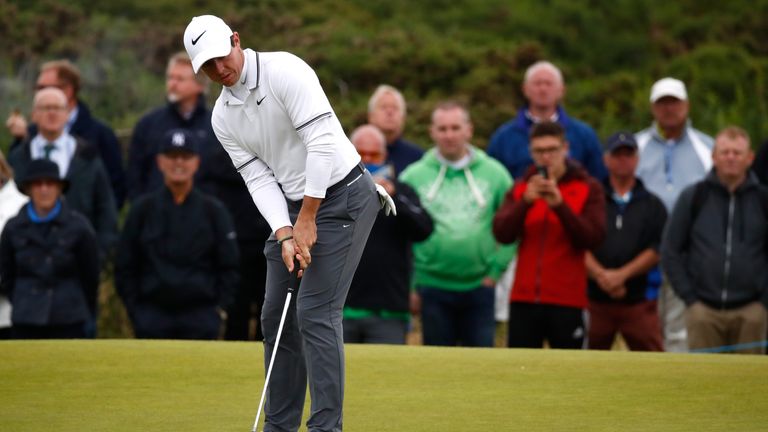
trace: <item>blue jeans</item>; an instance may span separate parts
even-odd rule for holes
[[[480,287],[469,291],[461,292],[448,291],[443,289],[422,286],[418,288],[422,301],[422,311],[423,345],[490,347],[494,345],[495,324],[494,311],[495,292],[494,287]]]

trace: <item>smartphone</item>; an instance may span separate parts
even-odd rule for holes
[[[542,165],[538,165],[536,168],[539,174],[545,179],[549,178],[548,177],[548,171],[547,167]]]

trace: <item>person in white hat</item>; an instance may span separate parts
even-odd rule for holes
[[[277,354],[267,395],[265,431],[296,431],[300,425],[308,380],[312,405],[307,427],[309,431],[341,431],[344,388],[344,357],[342,323],[342,307],[368,236],[382,202],[395,206],[382,188],[379,193],[355,149],[346,136],[313,70],[299,58],[287,52],[260,52],[241,48],[239,35],[218,17],[207,15],[193,18],[184,32],[184,43],[195,71],[202,70],[211,80],[224,86],[213,110],[212,125],[216,135],[245,181],[256,205],[271,227],[272,233],[264,249],[268,262],[266,294],[261,318],[265,342],[265,370],[275,343],[290,276],[297,259],[302,277],[295,304],[291,304]]]
[[[647,189],[659,197],[665,205],[667,212],[671,213],[677,199],[682,190],[703,178],[712,167],[712,152],[714,144],[712,137],[692,127],[689,117],[689,101],[685,84],[678,79],[667,77],[659,80],[652,86],[650,94],[651,110],[654,120],[650,127],[637,133],[636,138],[640,154],[640,159],[637,170],[637,177],[643,181]],[[662,322],[665,350],[679,352],[687,351],[687,336],[683,314],[685,305],[674,293],[666,277],[663,276],[658,301],[660,318]]]

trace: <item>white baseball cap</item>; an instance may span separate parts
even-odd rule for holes
[[[668,77],[658,80],[652,87],[650,97],[650,102],[654,103],[661,98],[666,96],[670,96],[684,101],[688,99],[685,83],[677,79]]]
[[[193,18],[186,28],[184,35],[184,42],[185,48],[191,60],[194,71],[197,73],[200,68],[208,59],[227,56],[231,51],[232,46],[230,38],[233,34],[232,30],[221,18],[211,15],[201,15]]]

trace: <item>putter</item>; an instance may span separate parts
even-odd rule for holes
[[[285,320],[292,296],[294,292],[298,287],[298,272],[300,267],[298,261],[294,261],[294,271],[290,274],[288,290],[281,318],[279,323],[278,332],[268,368],[262,393],[253,427],[251,432],[257,432],[258,424],[263,404],[264,404],[266,393],[279,344]]]

